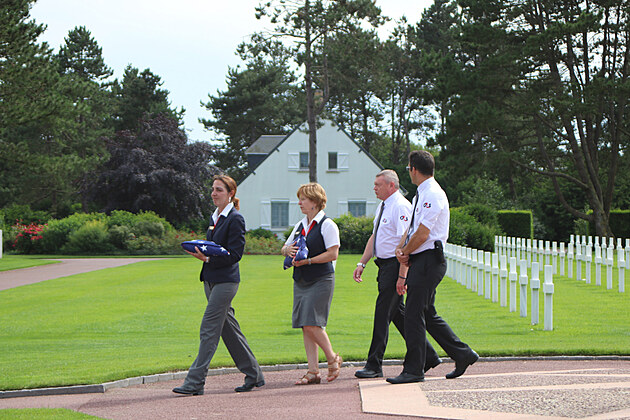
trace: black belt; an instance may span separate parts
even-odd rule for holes
[[[437,250],[433,249],[428,249],[418,253],[409,255],[409,261],[413,261],[421,256],[422,256],[426,255],[430,253],[433,253]]]
[[[375,260],[375,264],[379,267],[383,266],[384,265],[390,264],[397,261],[397,259],[396,257],[392,257],[390,258],[376,258]]]

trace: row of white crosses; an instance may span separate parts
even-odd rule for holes
[[[528,260],[524,258],[520,259],[520,276],[517,272],[517,257],[513,255],[509,256],[509,271],[508,267],[508,255],[489,252],[447,243],[445,254],[447,261],[447,275],[479,295],[496,302],[500,301],[500,305],[504,307],[508,306],[508,299],[510,312],[515,312],[517,307],[516,299],[517,283],[519,284],[520,316],[527,317]],[[544,330],[553,330],[553,265],[545,265],[544,270],[545,275],[543,284],[544,302]],[[531,322],[534,326],[539,323],[539,309],[538,305],[540,288],[540,273],[538,260],[531,262],[532,276],[530,284],[532,296],[531,301]]]
[[[509,237],[495,236],[495,250],[499,255],[514,256],[519,260],[526,259],[528,267],[532,267],[533,262],[538,262],[538,269],[542,270],[544,265],[552,265],[554,274],[565,275],[565,258],[567,263],[567,276],[590,283],[592,274],[591,263],[595,263],[595,285],[601,285],[601,273],[602,265],[606,265],[607,288],[612,290],[615,249],[613,238],[601,238],[601,246],[599,237],[572,235],[565,253],[565,243]],[[618,237],[616,249],[618,272],[618,289],[621,293],[625,292],[625,270],[630,270],[630,239],[626,239],[625,250],[622,246],[622,239]],[[582,271],[583,263],[585,267],[584,277]]]

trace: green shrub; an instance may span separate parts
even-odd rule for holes
[[[269,238],[253,235],[248,231],[246,234],[245,248],[244,252],[245,254],[264,255],[280,255],[280,251],[284,243],[275,237]]]
[[[31,254],[40,252],[41,246],[42,233],[46,226],[33,223],[28,224],[16,223],[15,225],[11,226],[6,235],[7,241],[7,249],[11,249],[22,254]]]
[[[69,239],[70,234],[76,231],[88,222],[97,220],[102,221],[106,220],[106,215],[99,213],[77,213],[60,220],[54,219],[50,220],[42,233],[42,253],[59,253],[61,249],[65,246]]]
[[[112,245],[121,250],[125,250],[128,249],[128,243],[136,237],[128,226],[113,225],[109,228],[108,232],[109,236],[109,240]]]
[[[45,211],[35,211],[31,209],[29,205],[23,205],[13,204],[2,209],[0,212],[4,217],[0,216],[0,228],[2,225],[2,218],[7,225],[12,225],[16,223],[29,224],[33,223],[38,224],[42,224],[51,219],[50,213]]]
[[[462,207],[462,210],[474,217],[479,222],[483,224],[488,226],[500,228],[498,217],[498,212],[493,208],[489,206],[483,204],[473,203]]]
[[[133,238],[127,242],[127,248],[130,254],[141,255],[175,255],[183,253],[180,243],[186,240],[193,239],[179,233],[173,229],[166,231],[162,237],[155,237],[144,235]]]
[[[497,228],[485,225],[481,223],[474,217],[461,208],[452,208],[450,214],[450,225],[448,242],[454,244],[470,247],[475,249],[494,252],[494,236],[500,234]]]
[[[373,217],[354,217],[347,214],[334,219],[335,223],[338,225],[341,245],[340,248],[340,252],[345,253],[363,253],[366,244],[372,234],[373,226]]]
[[[506,236],[511,237],[529,238],[533,239],[534,234],[533,227],[533,216],[531,211],[527,210],[499,210],[498,215],[499,225]]]
[[[70,233],[68,237],[68,241],[61,249],[62,253],[75,254],[100,254],[112,252],[113,248],[109,241],[107,226],[105,220],[91,220],[82,225],[80,228]]]
[[[274,239],[278,239],[277,234],[269,230],[262,228],[258,228],[250,230],[246,233],[251,237],[260,238]],[[289,233],[290,235],[290,230]]]
[[[136,214],[127,211],[121,210],[115,210],[110,213],[107,219],[107,223],[109,228],[115,225],[121,226],[125,226],[130,227],[134,225],[136,220]]]

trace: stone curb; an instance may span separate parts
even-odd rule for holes
[[[0,391],[0,399],[7,398],[78,394],[95,393],[103,393],[111,389],[176,380],[182,380],[187,376],[187,371],[175,372],[135,377],[99,384],[68,386],[4,391]],[[607,361],[630,361],[630,356],[534,356],[532,357],[481,357],[478,362],[525,361],[567,361],[594,360]],[[307,369],[307,363],[298,364],[281,364],[261,366],[262,371],[279,371]],[[209,369],[207,376],[212,376],[239,373],[236,367]],[[343,363],[343,367],[363,367],[366,361],[352,361]],[[383,366],[402,365],[403,360],[399,359],[383,360]],[[451,358],[442,358],[442,363],[452,363]],[[326,363],[320,363],[319,368],[327,368]]]

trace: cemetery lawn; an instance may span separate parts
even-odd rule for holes
[[[40,255],[20,255],[4,254],[0,260],[0,271],[4,271],[30,267],[51,264],[58,263],[58,261],[50,261],[45,259]]]
[[[206,302],[199,276],[200,263],[192,258],[169,258],[71,276],[6,290],[0,292],[0,390],[101,383],[130,377],[189,369],[198,349],[198,329]],[[543,294],[540,290],[540,324],[532,326],[529,317],[523,318],[517,313],[483,298],[447,277],[437,289],[436,305],[439,314],[447,320],[458,336],[483,356],[540,355],[630,355],[630,292],[618,293],[615,273],[614,289],[560,277],[555,278],[554,311],[554,331],[543,331]],[[241,263],[241,286],[233,302],[237,318],[255,354],[262,365],[305,362],[301,331],[291,328],[292,296],[291,270],[282,271],[282,256],[248,256]],[[364,283],[356,284],[351,275],[360,256],[341,255],[337,265],[336,286],[327,330],[334,348],[348,361],[365,360],[371,338],[374,304],[377,290],[375,265],[370,262],[364,273]],[[404,342],[393,326],[385,358],[402,359],[405,351]],[[210,367],[234,366],[222,342]]]
[[[97,417],[74,411],[67,409],[59,408],[55,409],[49,408],[43,409],[45,408],[38,409],[30,408],[28,409],[0,409],[0,419],[23,420],[46,420],[50,419],[61,420],[79,420],[100,419]]]

